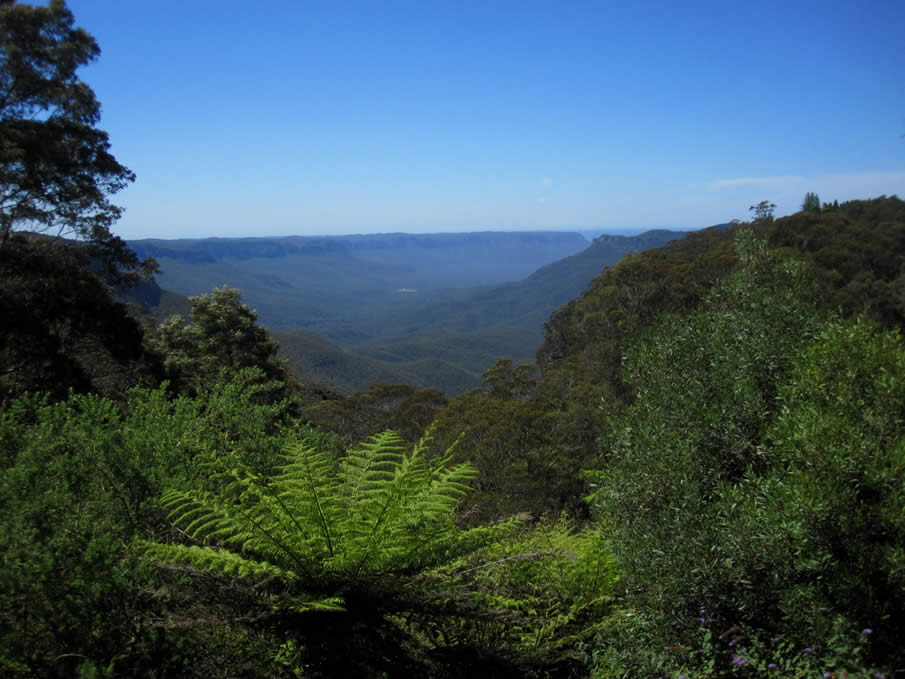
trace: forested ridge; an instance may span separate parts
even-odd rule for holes
[[[191,299],[189,309],[158,322],[114,297],[123,287],[153,295],[154,260],[140,258],[110,231],[120,211],[108,199],[134,177],[110,155],[93,93],[74,73],[97,56],[97,46],[59,0],[43,8],[0,0],[1,63],[0,382],[0,675],[14,677],[731,677],[888,677],[905,675],[905,202],[894,196],[829,204],[808,193],[799,213],[774,220],[768,201],[753,207],[753,220],[705,230],[620,260],[547,320],[535,364],[502,359],[482,372],[481,386],[453,398],[436,389],[380,383],[352,396],[291,370],[237,288],[221,287]]]
[[[274,343],[233,289],[194,299],[190,318],[141,328],[72,245],[13,235],[2,250],[5,317],[18,320],[3,329],[3,567],[3,672],[14,675],[237,675],[614,676],[832,675],[890,675],[902,664],[903,420],[902,272],[905,203],[882,197],[823,211],[695,233],[666,247],[628,257],[599,276],[585,293],[550,317],[536,367],[502,360],[483,374],[484,387],[448,400],[440,391],[380,384],[350,397],[288,374]]]
[[[178,295],[201,295],[226,283],[242,290],[243,300],[259,313],[259,321],[279,339],[281,356],[287,359],[294,371],[317,377],[350,392],[365,390],[374,382],[402,382],[458,394],[480,385],[480,374],[501,355],[520,361],[530,360],[542,338],[542,324],[553,310],[581,293],[603,268],[616,264],[625,254],[659,246],[685,234],[677,231],[655,230],[632,236],[604,236],[589,244],[577,233],[494,232],[467,234],[380,234],[369,236],[138,241],[131,243],[141,255],[154,256],[161,270],[155,283],[119,292],[122,298],[139,304],[157,319],[184,312],[190,303]]]

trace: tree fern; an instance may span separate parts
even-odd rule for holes
[[[579,573],[598,546],[571,534],[568,527],[556,534],[560,542],[547,548],[512,536],[521,519],[464,530],[456,525],[456,510],[477,473],[471,464],[452,464],[452,449],[431,458],[429,436],[408,450],[397,434],[385,431],[354,447],[339,462],[307,445],[288,445],[277,474],[267,480],[225,457],[211,484],[218,492],[170,492],[162,498],[173,522],[190,539],[203,544],[144,544],[145,552],[153,561],[216,572],[251,583],[260,612],[253,619],[266,619],[301,643],[324,676],[374,676],[398,673],[426,676],[430,665],[492,655],[514,667],[526,660],[539,666],[558,663],[577,642],[580,623],[605,615],[612,582],[576,593],[571,591],[587,578]],[[341,615],[319,616],[317,611],[341,611]],[[590,556],[576,560],[579,546]]]
[[[326,454],[300,444],[288,446],[279,474],[267,481],[233,461],[234,467],[221,468],[215,476],[221,487],[218,493],[172,491],[163,496],[162,503],[170,512],[169,519],[189,537],[207,546],[144,544],[147,555],[158,561],[193,566],[243,578],[275,578],[295,589],[330,598],[355,589],[362,580],[413,574],[471,550],[508,531],[512,523],[461,531],[454,523],[456,506],[468,491],[468,483],[477,473],[471,464],[452,465],[450,452],[430,462],[425,458],[430,439],[423,439],[408,453],[400,436],[386,431],[353,448],[337,467]]]

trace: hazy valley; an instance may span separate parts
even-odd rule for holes
[[[316,377],[347,391],[364,390],[374,382],[411,384],[417,387],[436,387],[452,395],[480,385],[480,375],[502,356],[529,363],[543,338],[543,325],[555,309],[581,294],[598,274],[630,253],[661,246],[685,233],[660,229],[631,236],[601,235],[590,242],[578,232],[485,232],[454,234],[387,234],[359,236],[130,241],[129,245],[142,257],[155,257],[162,271],[155,277],[160,290],[148,285],[132,296],[159,319],[175,312],[187,316],[190,304],[179,296],[201,295],[224,285],[241,290],[243,302],[258,312],[260,324],[270,328],[284,356],[298,375]]]

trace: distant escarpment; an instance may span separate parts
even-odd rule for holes
[[[163,292],[148,288],[138,301],[158,317],[186,309],[179,295],[201,295],[224,285],[242,290],[242,301],[257,311],[261,323],[277,332],[283,354],[298,372],[312,375],[348,390],[365,389],[374,381],[403,381],[419,387],[436,387],[454,395],[479,384],[481,373],[503,355],[519,361],[530,360],[543,338],[543,324],[554,310],[581,294],[595,277],[630,253],[659,247],[686,234],[677,231],[655,230],[635,236],[601,236],[589,244],[581,234],[557,232],[488,232],[449,234],[387,234],[332,237],[303,237],[133,241],[130,245],[142,256],[154,256],[163,272],[156,278]]]

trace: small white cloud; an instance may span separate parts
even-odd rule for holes
[[[551,178],[543,178],[542,182],[543,182],[544,185],[548,186],[552,185],[553,182]]]
[[[713,180],[710,184],[711,188],[717,189],[730,187],[756,185],[760,186],[765,185],[781,185],[802,182],[804,178],[800,176],[777,176],[773,177],[749,177]]]
[[[540,204],[545,204],[546,200],[544,199],[546,198],[541,197],[537,198],[537,203]]]

